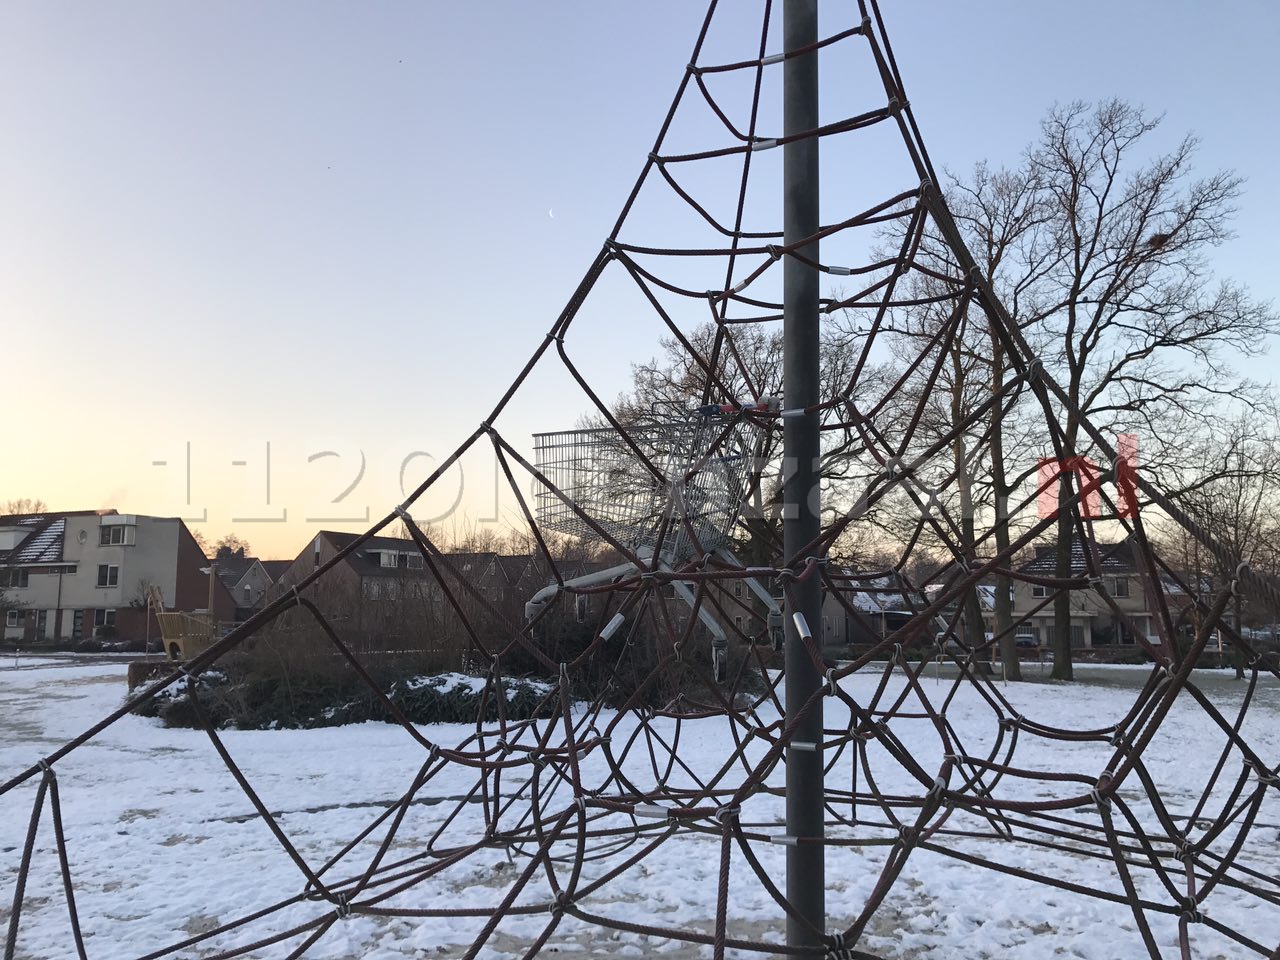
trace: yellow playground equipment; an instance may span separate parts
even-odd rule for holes
[[[198,612],[166,611],[159,586],[151,585],[148,590],[148,606],[158,622],[161,633],[164,654],[170,661],[185,661],[197,655],[209,647],[217,638],[218,624],[213,611],[213,580],[216,575],[211,568],[208,611]]]

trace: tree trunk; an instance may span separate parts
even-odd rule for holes
[[[1061,590],[1054,598],[1054,628],[1053,647],[1054,661],[1051,678],[1061,680],[1073,680],[1071,637],[1071,601],[1070,590]],[[1071,474],[1063,469],[1059,480],[1057,511],[1057,542],[1055,574],[1060,580],[1071,577],[1071,549],[1073,536],[1072,515],[1069,507],[1072,496]]]
[[[958,491],[960,496],[962,541],[960,545],[963,558],[971,571],[976,564],[976,553],[975,512],[972,494],[972,480],[968,473],[966,445],[962,434],[952,444]],[[978,587],[975,583],[965,594],[963,604],[963,630],[965,643],[971,650],[978,651],[986,641]],[[981,675],[988,675],[990,671],[990,651],[984,651],[973,659],[975,671]],[[957,377],[952,396],[953,423],[960,422],[961,380]]]
[[[995,543],[997,552],[1002,555],[1009,547],[1010,541],[1008,502],[1010,493],[1008,488],[1004,459],[1002,424],[998,407],[993,413],[994,421],[990,442],[991,474],[994,496]],[[1000,637],[999,648],[1006,680],[1022,680],[1016,637],[1011,629],[1013,620],[1010,577],[998,575],[995,580],[994,617],[994,633]],[[999,339],[993,332],[992,394],[998,395],[1004,384],[1004,354]]]

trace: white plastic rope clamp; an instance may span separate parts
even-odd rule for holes
[[[795,612],[792,616],[793,622],[800,637],[805,640],[812,640],[813,637],[803,613],[799,612]]]
[[[716,821],[724,825],[726,825],[740,816],[740,807],[736,806],[723,806],[718,809],[713,816]]]
[[[617,612],[610,620],[602,630],[601,635],[602,640],[607,641],[611,639],[617,631],[625,622],[625,618],[621,612]]]

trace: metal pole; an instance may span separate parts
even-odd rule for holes
[[[824,829],[822,731],[821,698],[796,730],[792,741],[810,748],[788,750],[786,769],[786,833],[797,840],[787,847],[786,893],[797,912],[818,931],[825,931]],[[788,256],[783,262],[784,342],[784,408],[807,407],[819,401],[819,272],[814,268]],[[821,451],[818,414],[784,419],[784,551],[790,560],[820,533],[817,462]],[[784,243],[789,246],[816,234],[819,228],[819,144],[816,136],[784,144]],[[792,137],[818,127],[818,55],[816,51],[784,61],[784,136]],[[803,644],[794,617],[787,617],[785,656],[787,721],[822,687],[822,676]],[[783,0],[784,49],[789,52],[818,42],[817,0]],[[821,586],[818,576],[793,584],[796,609],[821,645]],[[820,938],[795,917],[787,916],[788,946],[816,946]],[[799,249],[811,261],[818,261],[817,241]]]

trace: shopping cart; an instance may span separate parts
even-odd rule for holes
[[[592,428],[534,434],[535,465],[547,482],[536,494],[536,515],[541,528],[588,540],[611,539],[654,569],[671,570],[699,557],[719,555],[732,564],[741,565],[730,549],[732,534],[759,467],[757,462],[764,423],[736,404],[708,406],[663,417],[658,411],[624,434],[612,428]],[[717,672],[722,668],[727,641],[724,629],[706,604],[698,604],[689,583],[674,581],[675,591],[697,614],[712,636]],[[566,582],[566,588],[593,586],[635,573],[637,564],[629,562]],[[557,583],[541,590],[525,607],[530,619],[564,589]],[[753,578],[747,584],[773,614],[780,612],[776,600]],[[605,629],[610,636],[623,622],[617,618]]]
[[[662,559],[673,564],[727,545],[749,489],[761,426],[746,419],[730,420],[696,414],[685,419],[646,425],[629,430],[626,437],[609,427],[534,434],[536,467],[555,489],[543,487],[536,496],[537,518],[543,528],[574,536],[599,539],[598,528],[630,550],[661,547]]]

